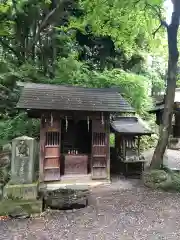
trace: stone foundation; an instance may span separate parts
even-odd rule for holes
[[[82,207],[85,207],[88,203],[89,190],[86,188],[84,189],[60,189],[52,191],[48,191],[44,192],[44,199],[45,207],[48,207],[58,209],[70,209]]]
[[[25,184],[13,185],[7,184],[4,188],[3,195],[5,199],[12,199],[10,200],[17,199],[30,200],[34,200],[37,199],[38,193],[38,183],[33,183],[31,184]]]

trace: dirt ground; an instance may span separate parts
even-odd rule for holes
[[[31,219],[0,221],[0,240],[34,240],[38,239],[45,240],[132,240],[148,240],[164,239],[171,240],[180,240],[180,194],[174,193],[167,193],[159,191],[154,191],[144,188],[138,180],[119,180],[114,182],[110,185],[98,187],[93,190],[90,197],[90,204],[87,208],[71,211],[52,211],[47,213],[42,216]]]

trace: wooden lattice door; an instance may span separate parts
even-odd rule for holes
[[[55,181],[60,180],[60,156],[61,136],[61,124],[60,120],[58,121],[54,121],[53,124],[46,123],[45,134],[45,138],[44,157],[44,167],[43,165],[44,173],[44,181]]]
[[[102,124],[101,121],[95,120],[93,120],[92,123],[92,156],[91,163],[92,179],[106,179],[107,177],[107,166],[108,148],[108,142],[105,124],[106,123]]]

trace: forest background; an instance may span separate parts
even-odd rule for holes
[[[121,93],[135,109],[137,113],[142,119],[146,120],[156,133],[155,122],[153,116],[148,114],[148,110],[153,106],[153,100],[152,95],[156,95],[164,91],[168,54],[166,31],[162,28],[154,35],[155,31],[159,25],[159,20],[156,13],[151,6],[149,8],[144,0],[125,0],[123,1],[113,0],[13,0],[5,0],[0,2],[0,145],[4,144],[16,137],[22,135],[26,135],[39,138],[39,121],[28,118],[25,112],[14,109],[19,98],[20,88],[17,83],[19,82],[29,82],[59,84],[66,84],[78,85],[88,87],[118,87]],[[157,134],[153,134],[151,138],[144,138],[142,142],[142,148],[148,148],[156,145]],[[161,1],[153,0],[152,7]]]

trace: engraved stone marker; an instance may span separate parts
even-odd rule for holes
[[[35,178],[35,173],[38,167],[37,162],[38,162],[37,155],[38,151],[38,146],[36,140],[32,138],[26,136],[22,136],[17,138],[12,141],[12,150],[11,169],[11,173],[10,180],[5,186],[3,190],[3,194],[4,202],[9,204],[5,208],[6,214],[8,213],[9,215],[14,217],[21,216],[30,216],[31,213],[38,213],[42,211],[42,200],[37,200],[38,194],[38,182],[36,176]],[[19,210],[16,209],[20,209],[24,211],[22,215]]]
[[[26,136],[22,136],[17,138],[12,141],[12,151],[11,172],[11,177],[10,184],[28,184],[33,183],[35,176],[35,161],[37,160],[36,156],[37,152],[37,144],[35,139]]]

